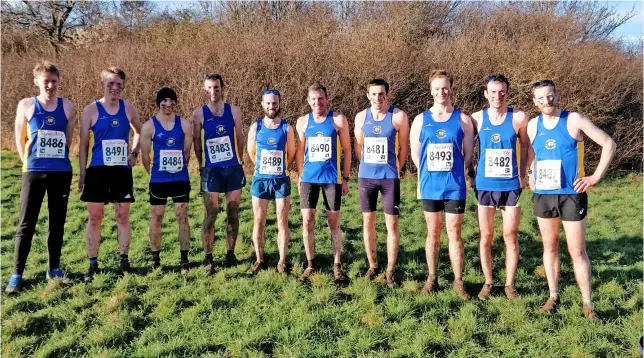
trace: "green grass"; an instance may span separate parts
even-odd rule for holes
[[[200,231],[203,209],[197,194],[197,177],[192,178],[193,189],[190,216],[192,244],[189,256],[194,268],[184,279],[178,272],[179,250],[174,215],[168,210],[163,232],[162,273],[144,274],[149,263],[147,177],[140,166],[135,169],[135,203],[132,207],[132,231],[131,262],[142,273],[118,278],[118,249],[112,205],[107,207],[100,256],[101,265],[106,271],[89,284],[79,282],[88,265],[84,238],[87,210],[79,198],[75,176],[67,218],[62,263],[73,283],[66,287],[45,284],[47,215],[45,202],[25,272],[26,290],[14,297],[2,296],[2,357],[195,357],[244,357],[248,356],[311,357],[359,356],[380,357],[443,356],[458,357],[637,357],[636,341],[642,332],[642,184],[637,177],[611,179],[591,190],[587,249],[593,266],[593,297],[600,319],[593,323],[582,318],[580,297],[563,239],[561,243],[562,266],[560,288],[562,303],[559,313],[550,316],[537,311],[547,297],[547,285],[541,266],[541,248],[536,221],[532,215],[529,191],[520,200],[525,209],[520,228],[521,257],[516,286],[523,298],[510,302],[503,297],[504,260],[502,239],[498,238],[494,244],[495,297],[486,302],[461,300],[451,289],[452,276],[444,237],[440,258],[441,293],[427,297],[419,294],[426,277],[424,242],[426,234],[421,205],[415,199],[415,180],[402,181],[401,244],[398,269],[400,286],[388,290],[382,281],[368,282],[360,276],[367,267],[362,240],[361,221],[355,180],[342,208],[343,260],[352,282],[343,288],[332,284],[330,241],[323,214],[317,219],[316,230],[321,272],[307,285],[296,282],[304,261],[298,197],[295,189],[290,224],[292,236],[288,257],[294,268],[287,279],[270,269],[251,279],[243,274],[254,258],[251,241],[252,217],[248,185],[242,197],[239,238],[236,252],[241,264],[208,277],[199,266],[202,258]],[[21,181],[20,164],[15,154],[2,153],[2,230],[1,237],[3,286],[11,272]],[[469,197],[463,231],[465,246],[465,278],[472,293],[477,293],[483,282],[478,255],[473,200]],[[267,262],[274,268],[277,258],[274,209],[270,209],[267,231]],[[215,259],[221,264],[224,254],[224,219],[221,214],[216,223]],[[378,214],[379,263],[385,264],[385,218]]]

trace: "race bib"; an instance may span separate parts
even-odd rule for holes
[[[230,141],[230,137],[226,136],[224,137],[214,138],[206,140],[206,145],[209,157],[211,163],[216,163],[232,159],[233,157],[232,146]]]
[[[269,175],[279,175],[283,174],[284,165],[283,160],[283,151],[279,150],[266,150],[262,149],[260,155],[260,166],[259,173]]]
[[[513,176],[512,155],[512,149],[486,149],[485,168],[485,177],[492,178],[510,178]]]
[[[127,165],[128,153],[128,144],[124,140],[118,139],[114,139],[112,140],[103,140],[102,142],[103,164],[107,166],[123,166]]]
[[[60,131],[38,130],[37,135],[38,139],[36,157],[39,158],[54,158],[59,159],[65,157],[65,152],[66,138],[65,133]]]
[[[364,140],[364,159],[365,163],[374,164],[388,164],[388,143],[387,138],[365,137]]]
[[[309,162],[316,162],[325,161],[331,159],[331,137],[307,137],[308,147],[308,156]]]
[[[181,171],[183,168],[183,154],[182,150],[160,150],[159,170],[167,172],[174,173]]]
[[[427,161],[428,171],[451,171],[453,166],[453,143],[445,143],[443,144],[428,144],[426,149],[427,153]]]
[[[561,188],[561,160],[541,160],[536,163],[536,178],[535,178],[537,190],[556,190]]]

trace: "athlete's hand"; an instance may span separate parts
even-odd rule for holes
[[[78,187],[79,191],[82,191],[84,184],[85,178],[85,174],[80,174],[79,177],[78,183]]]
[[[525,185],[525,179],[520,177],[519,178],[520,188],[523,189],[524,189]]]
[[[137,157],[131,154],[129,154],[128,159],[128,163],[130,166],[134,166],[136,164],[138,155]]]
[[[298,177],[298,197],[299,195],[301,199],[301,181]]]
[[[589,176],[588,176],[577,178],[574,183],[574,190],[579,193],[583,193],[584,192],[589,188],[599,182],[599,179],[597,178],[593,175]]]
[[[343,181],[342,184],[342,196],[346,196],[349,192],[349,185],[347,181]]]
[[[533,175],[528,175],[529,179],[529,186],[532,191],[534,191],[536,187],[535,180]]]

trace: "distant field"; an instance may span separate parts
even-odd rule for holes
[[[73,281],[68,287],[47,284],[43,279],[47,261],[46,238],[47,226],[45,202],[25,273],[26,289],[15,297],[2,296],[2,357],[235,357],[258,356],[305,357],[367,356],[372,357],[448,356],[460,357],[637,357],[636,341],[642,333],[643,304],[642,263],[642,183],[639,177],[614,178],[590,190],[588,241],[588,251],[593,267],[593,298],[600,320],[591,323],[582,317],[580,296],[563,239],[561,243],[561,308],[555,316],[537,312],[549,293],[541,262],[541,246],[536,221],[531,214],[531,192],[525,192],[520,202],[524,209],[520,230],[520,262],[516,285],[522,299],[509,301],[503,297],[504,260],[503,240],[499,238],[494,245],[495,297],[487,302],[462,300],[451,290],[451,273],[444,234],[439,266],[442,291],[429,297],[419,294],[426,277],[424,243],[426,234],[421,205],[415,200],[416,181],[402,180],[401,245],[398,270],[399,286],[389,290],[381,279],[370,283],[361,277],[367,266],[364,252],[356,181],[351,182],[351,194],[345,198],[342,211],[343,261],[352,282],[346,286],[333,285],[331,269],[331,244],[323,215],[316,224],[317,247],[321,270],[308,285],[296,282],[305,262],[297,190],[293,190],[289,259],[294,268],[287,279],[273,271],[277,261],[274,209],[270,209],[267,231],[267,262],[272,268],[251,279],[243,274],[255,258],[251,244],[252,217],[248,185],[242,199],[237,257],[242,261],[237,267],[221,269],[211,278],[199,267],[202,257],[200,231],[203,209],[197,194],[198,178],[192,176],[193,200],[190,209],[192,271],[184,278],[178,274],[179,249],[173,213],[168,211],[163,232],[162,273],[146,274],[149,263],[147,177],[141,166],[135,168],[135,202],[131,215],[133,235],[130,258],[139,273],[119,279],[116,228],[111,205],[106,209],[100,258],[104,272],[88,285],[80,282],[87,265],[84,235],[88,212],[80,200],[74,176],[63,250],[63,267]],[[1,163],[1,251],[2,289],[11,272],[21,181],[19,158],[3,151]],[[465,245],[465,279],[472,294],[477,294],[483,282],[479,259],[474,203],[470,195],[463,230]],[[215,260],[221,264],[224,254],[224,218],[221,214],[216,224]],[[379,263],[385,267],[385,218],[378,214]]]

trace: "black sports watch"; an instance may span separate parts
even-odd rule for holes
[[[131,152],[131,155],[135,157],[138,157],[138,154],[140,153],[136,152]]]
[[[475,177],[476,173],[474,170],[471,170],[467,172],[467,175],[471,178]]]

